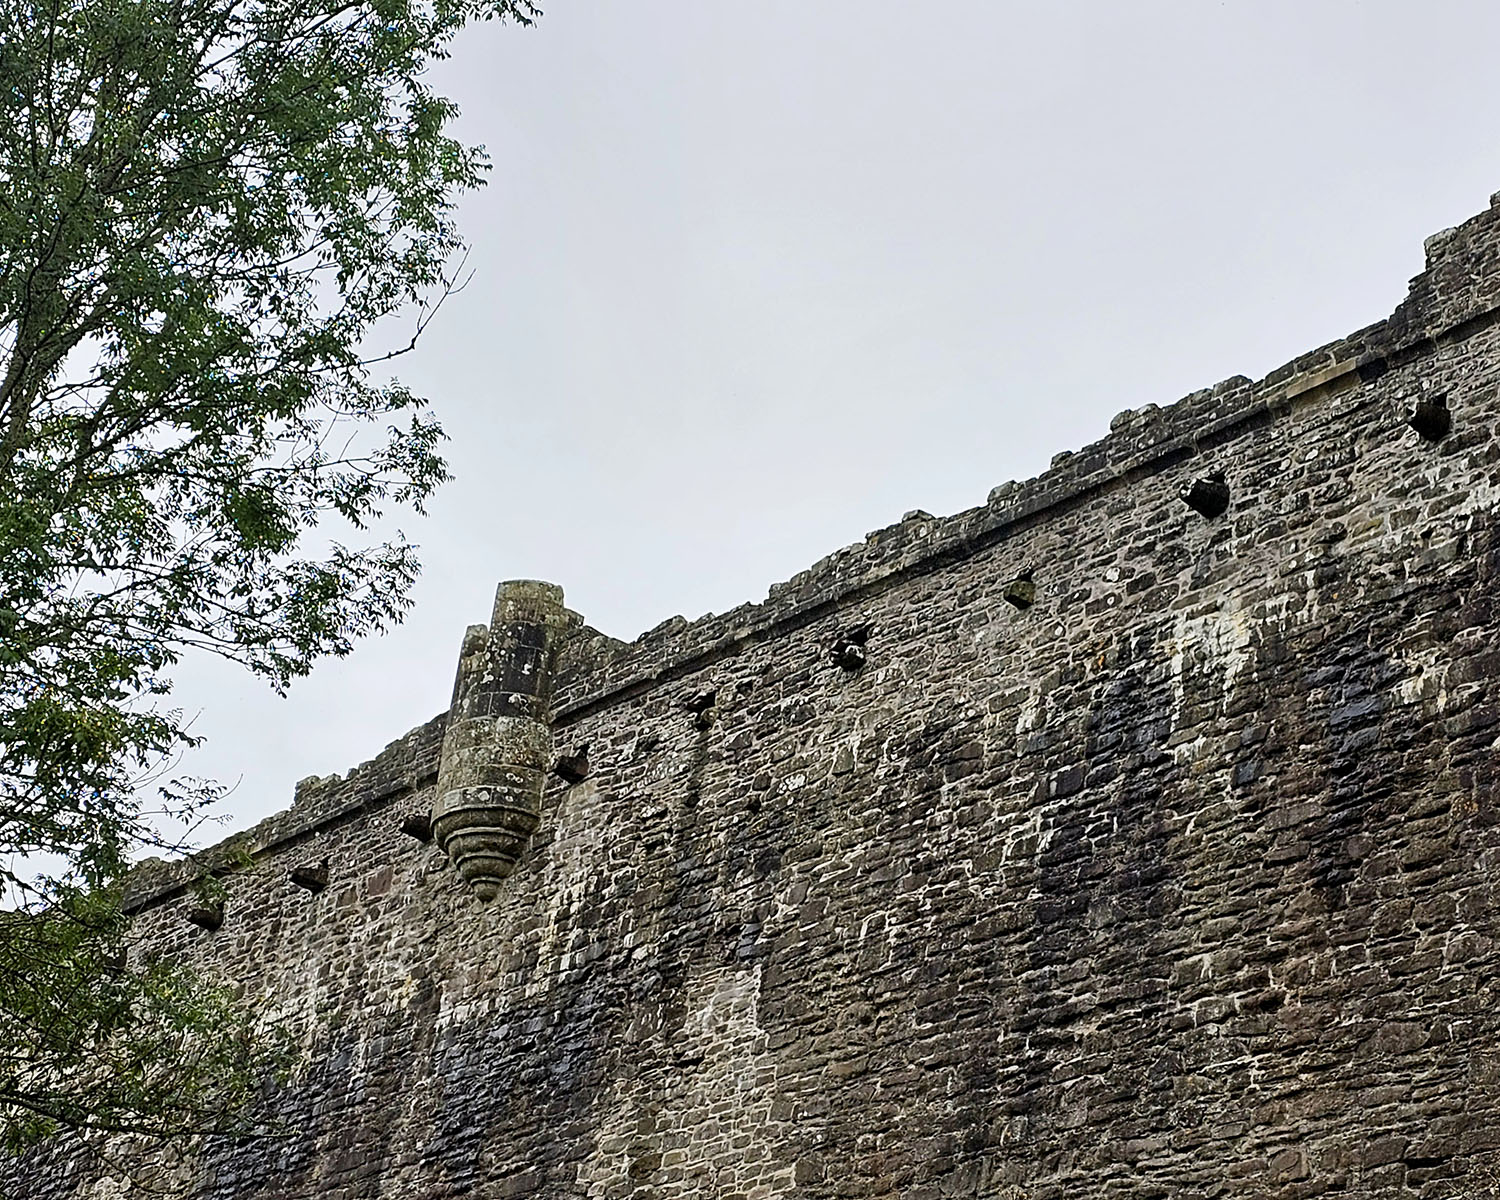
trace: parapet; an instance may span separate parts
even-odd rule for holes
[[[691,621],[676,616],[594,662],[592,671],[575,673],[560,690],[559,721],[661,680],[676,677],[736,648],[800,626],[830,610],[964,556],[1101,494],[1200,457],[1290,412],[1434,353],[1439,343],[1465,337],[1500,318],[1500,192],[1486,212],[1427,240],[1427,268],[1410,282],[1409,294],[1390,318],[1297,357],[1256,381],[1237,374],[1161,408],[1154,404],[1116,414],[1107,436],[1081,449],[1057,453],[1048,471],[1028,481],[1003,483],[991,491],[985,504],[944,518],[918,510],[829,555],[787,581],[771,586],[766,600]]]
[[[557,729],[841,610],[855,607],[908,579],[932,572],[1138,481],[1200,459],[1311,404],[1321,403],[1462,340],[1500,320],[1500,198],[1498,191],[1487,210],[1425,242],[1426,264],[1391,317],[1299,356],[1256,381],[1238,374],[1162,407],[1154,404],[1116,414],[1105,437],[1080,449],[1057,453],[1047,471],[1030,480],[1000,483],[982,505],[942,518],[917,509],[770,589],[765,600],[690,621],[674,615],[628,644],[603,634],[576,618],[560,641],[553,708]],[[407,795],[436,780],[446,713],[413,730],[347,775],[301,781],[292,807],[184,863],[149,861],[133,872],[127,904],[144,908],[180,891],[203,870],[218,870],[229,848],[258,854]],[[1364,414],[1334,412],[1329,419],[1359,421]]]
[[[91,1176],[68,1145],[18,1177],[38,1200],[156,1191],[211,1200],[268,1195],[906,1197],[1180,1196],[1477,1199],[1496,1178],[1500,817],[1500,327],[1500,209],[1429,241],[1427,266],[1393,316],[1253,381],[1237,376],[1171,404],[1119,414],[1107,436],[950,518],[914,511],[728,614],[663,624],[627,646],[574,622],[548,584],[502,587],[500,612],[463,637],[454,707],[346,776],[304,782],[291,809],[190,863],[141,870],[130,896],[139,946],[221,976],[306,1048],[295,1078],[258,1098],[253,1120],[278,1137],[211,1140],[169,1163],[121,1152]],[[201,871],[224,874],[215,912],[182,897]]]

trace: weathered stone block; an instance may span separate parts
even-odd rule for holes
[[[917,512],[729,615],[665,624],[628,646],[576,625],[549,584],[504,589],[492,623],[466,633],[452,708],[352,772],[299,786],[295,806],[249,833],[260,871],[225,877],[233,923],[209,938],[184,921],[193,874],[161,863],[141,870],[129,892],[140,947],[218,969],[295,1026],[307,1063],[255,1116],[288,1137],[202,1145],[179,1175],[183,1197],[731,1196],[1268,1197],[1480,1199],[1500,1150],[1500,779],[1497,590],[1500,586],[1500,206],[1443,235],[1395,316],[1252,382],[1241,379],[1121,418],[1108,438],[946,520]],[[41,1200],[129,1194],[150,1153],[57,1144],[8,1169],[12,1192]],[[1184,508],[1181,487],[1221,471],[1234,483],[1233,514],[1201,521]],[[1454,427],[1432,442],[1405,425],[1418,397],[1446,396]],[[285,884],[288,869],[324,859],[342,865],[317,904]],[[1023,563],[1045,564],[1044,584],[1023,613],[1010,590]],[[451,859],[413,843],[428,812]],[[586,773],[553,759],[554,729],[571,758],[587,746]]]

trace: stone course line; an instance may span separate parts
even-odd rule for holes
[[[1208,1199],[1500,1200],[1500,194],[1487,211],[1426,241],[1426,264],[1391,317],[1276,369],[1116,416],[1107,436],[950,518],[915,511],[728,613],[667,622],[625,645],[567,613],[555,584],[503,584],[492,621],[465,634],[453,706],[345,775],[302,781],[292,807],[187,863],[144,863],[130,880],[134,955],[167,955],[219,976],[297,1038],[305,1057],[289,1083],[262,1096],[253,1115],[265,1136],[165,1148],[61,1139],[0,1168],[0,1189],[33,1200],[112,1200],[151,1193],[193,1200],[688,1200]],[[223,905],[200,914],[192,883],[205,871],[220,877]]]

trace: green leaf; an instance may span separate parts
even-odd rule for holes
[[[309,536],[330,515],[360,530],[394,507],[419,511],[447,477],[440,427],[422,396],[372,377],[373,366],[410,348],[368,349],[382,320],[430,316],[456,280],[455,198],[484,180],[486,157],[448,134],[457,110],[425,78],[468,20],[502,18],[528,25],[539,13],[525,0],[0,0],[0,762],[0,864],[52,854],[64,865],[35,883],[0,870],[21,908],[0,916],[0,1027],[22,1051],[25,1069],[0,1070],[0,1140],[14,1148],[56,1127],[183,1129],[187,1112],[224,1120],[255,1064],[220,994],[163,964],[108,970],[126,929],[113,887],[138,849],[161,841],[153,809],[193,819],[221,790],[206,782],[160,779],[175,752],[192,742],[180,712],[163,707],[173,663],[202,647],[240,663],[278,688],[404,616],[419,563],[407,541],[308,551]],[[159,1064],[184,1054],[204,1068],[163,1081]]]

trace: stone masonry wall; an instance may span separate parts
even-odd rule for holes
[[[1429,264],[1393,317],[1253,382],[1237,377],[1169,406],[1119,415],[1108,437],[951,519],[916,513],[772,590],[766,602],[691,624],[675,619],[627,646],[582,627],[566,646],[554,728],[559,752],[587,751],[587,778],[549,781],[540,830],[494,902],[478,902],[439,851],[401,832],[402,819],[430,808],[445,718],[417,729],[349,776],[305,783],[293,808],[251,831],[254,869],[228,873],[225,925],[213,934],[187,923],[189,867],[143,869],[133,892],[142,950],[184,956],[232,979],[302,1035],[308,1058],[266,1111],[268,1137],[101,1164],[58,1146],[32,1157],[22,1195],[104,1200],[156,1179],[168,1194],[217,1199],[832,1197],[1480,1197],[1500,1194],[1500,632],[1495,601],[1500,558],[1500,206],[1428,242]],[[1201,517],[1178,491],[1219,469],[1231,490],[1227,514]],[[1441,394],[1452,412],[1452,433],[1427,442],[1405,424],[1411,407]],[[289,868],[327,859],[330,885],[316,896],[292,884]],[[1004,594],[1023,569],[1034,571],[1035,604],[1019,610]],[[830,653],[862,636],[865,664],[842,666]]]

